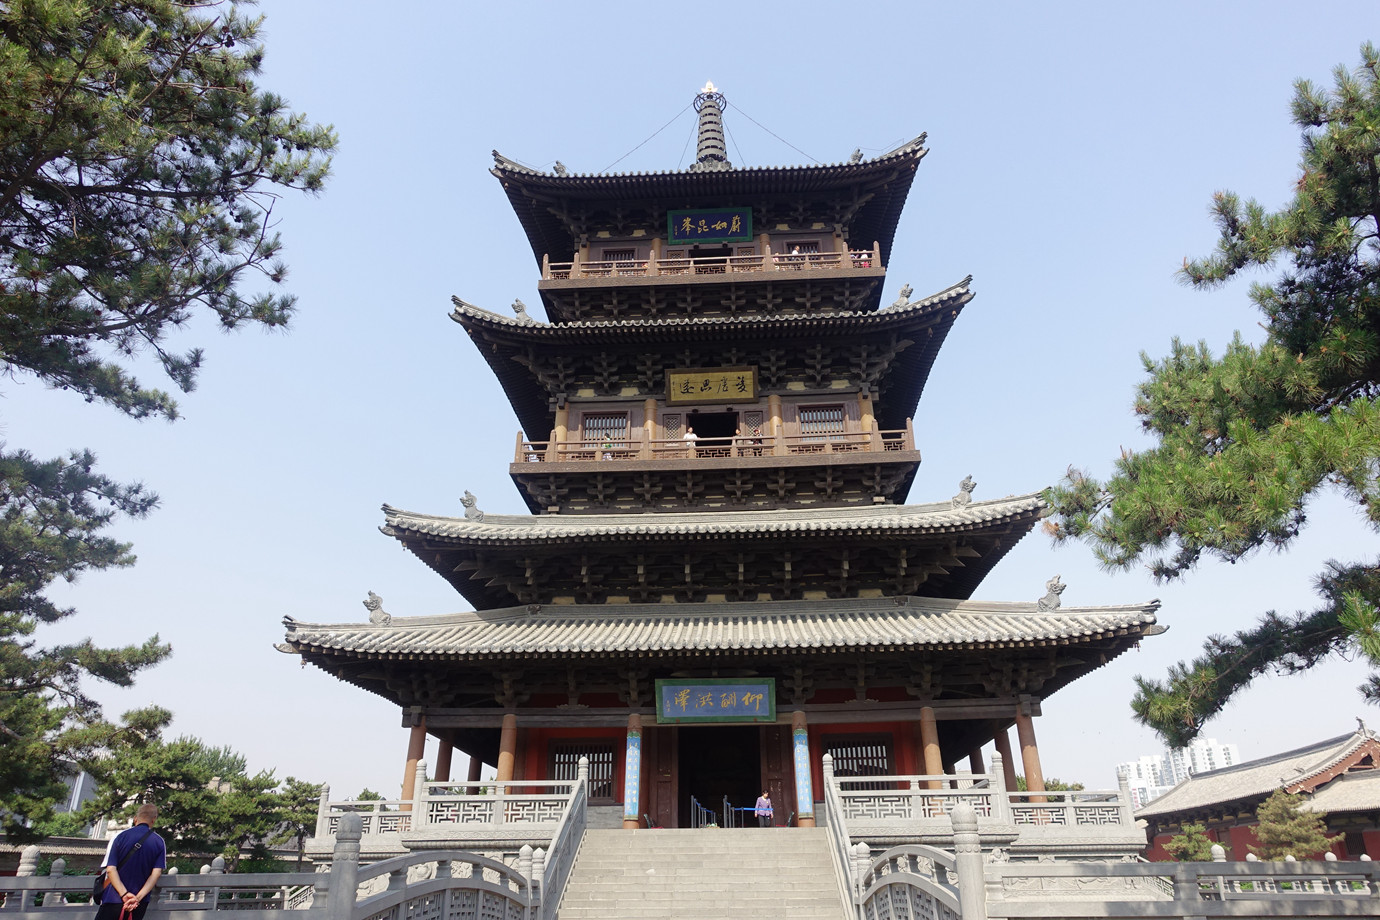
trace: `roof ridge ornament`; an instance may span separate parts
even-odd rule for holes
[[[960,491],[951,498],[951,506],[955,509],[961,508],[970,504],[972,500],[972,492],[975,490],[976,482],[969,473],[959,484]]]
[[[1058,609],[1061,605],[1061,595],[1067,586],[1061,582],[1060,575],[1056,574],[1053,578],[1046,582],[1047,593],[1037,602],[1037,608],[1042,612],[1050,612]]]
[[[558,176],[564,177],[568,175],[568,169],[560,160],[555,160],[553,168],[553,172]]]
[[[514,312],[516,321],[524,325],[535,325],[537,321],[526,312],[527,309],[523,301],[519,299],[515,299],[512,305]]]
[[[848,161],[850,165],[860,163],[863,158],[863,153],[861,147],[855,148]]]
[[[699,119],[698,125],[696,162],[688,168],[693,172],[732,170],[732,165],[727,156],[722,114],[727,105],[725,97],[717,91],[712,81],[707,81],[704,88],[696,95],[693,104]]]
[[[461,504],[465,507],[464,517],[466,521],[482,522],[485,516],[484,512],[477,507],[477,499],[470,491],[466,490],[460,500]]]
[[[367,597],[362,603],[369,612],[369,623],[378,626],[391,626],[392,616],[382,609],[382,598],[371,590],[367,592]]]
[[[913,288],[908,284],[904,284],[900,291],[898,298],[891,304],[891,308],[903,308],[909,305],[911,296],[913,295]]]

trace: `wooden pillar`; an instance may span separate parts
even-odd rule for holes
[[[1026,779],[1027,791],[1031,793],[1041,793],[1046,790],[1033,727],[1033,719],[1029,712],[1028,704],[1022,702],[1018,707],[1016,715],[1016,724],[1022,759]],[[1046,796],[1032,795],[1028,800],[1032,802],[1047,802]]]
[[[769,430],[773,440],[773,453],[777,455],[785,455],[786,451],[783,441],[782,409],[781,397],[777,394],[768,395]]]
[[[808,730],[806,716],[803,710],[797,710],[792,715],[792,746],[796,788],[797,812],[797,826],[803,828],[815,828],[814,803],[811,766],[809,755]]]
[[[1018,788],[1017,776],[1009,738],[1008,730],[1003,728],[994,735],[994,743],[996,752],[1001,755],[1005,785],[1009,792],[1015,792]]]
[[[416,724],[411,725],[404,776],[402,784],[400,798],[403,803],[400,809],[408,811],[412,810],[411,800],[414,796],[417,763],[423,759],[426,738],[425,717],[418,717]]]
[[[569,423],[569,409],[567,405],[562,405],[557,408],[555,415],[555,441],[562,443],[568,440],[569,433],[568,429]]]
[[[655,398],[649,398],[644,401],[644,442],[641,448],[640,459],[652,459],[654,455],[652,442],[657,438],[657,426],[658,404]]]
[[[937,724],[933,708],[925,705],[920,712],[921,750],[924,773],[930,775],[942,775],[944,771],[937,730]],[[941,787],[941,780],[926,780],[926,788],[936,789]]]
[[[473,754],[469,754],[469,762],[467,776],[467,782],[472,783],[476,783],[481,779],[482,762],[478,757]],[[466,794],[474,794],[474,790],[468,790]]]
[[[982,752],[980,748],[972,748],[969,753],[969,769],[975,775],[980,775],[986,773]]]
[[[625,767],[624,804],[622,825],[624,829],[638,829],[640,822],[640,798],[641,776],[642,730],[641,718],[638,713],[631,713],[628,718],[625,758]]]
[[[435,770],[435,780],[439,782],[449,782],[453,751],[453,746],[449,739],[449,734],[438,735],[438,751]]]
[[[497,764],[497,782],[509,782],[513,780],[516,755],[517,735],[517,721],[515,713],[505,713],[502,720],[501,727],[500,746]]]

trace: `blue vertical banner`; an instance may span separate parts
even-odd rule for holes
[[[794,728],[793,733],[793,756],[796,785],[797,813],[800,818],[814,818],[813,803],[812,781],[809,755],[808,728]]]
[[[628,729],[625,762],[624,809],[623,816],[625,820],[637,820],[640,815],[640,771],[641,749],[641,731],[637,729]]]

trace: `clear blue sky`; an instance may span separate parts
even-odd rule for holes
[[[117,525],[140,556],[134,569],[91,576],[53,593],[82,613],[44,639],[85,635],[113,645],[159,633],[176,651],[128,692],[102,692],[113,712],[155,701],[177,712],[174,729],[245,751],[252,766],[330,783],[338,796],[368,787],[396,796],[407,742],[397,709],[275,651],[284,614],[312,622],[364,621],[366,591],[376,591],[394,616],[437,614],[468,608],[446,583],[379,531],[380,504],[453,515],[466,488],[492,513],[524,511],[506,472],[518,423],[472,344],[448,317],[450,295],[502,311],[517,297],[536,305],[537,266],[489,168],[491,148],[542,169],[558,158],[575,172],[677,169],[693,155],[691,97],[709,79],[728,97],[729,158],[741,166],[845,161],[856,146],[872,156],[925,131],[930,141],[895,242],[886,299],[908,282],[923,296],[972,273],[977,294],[941,351],[915,422],[925,460],[909,500],[944,500],[970,472],[980,499],[1041,489],[1074,464],[1104,474],[1120,448],[1144,446],[1130,409],[1141,349],[1160,356],[1174,334],[1221,349],[1235,329],[1260,336],[1242,282],[1208,295],[1176,284],[1176,267],[1213,246],[1207,202],[1222,187],[1278,205],[1295,178],[1298,137],[1287,116],[1295,76],[1327,83],[1334,65],[1355,66],[1361,41],[1377,37],[1374,2],[1081,4],[510,5],[430,2],[383,5],[266,0],[266,85],[341,134],[334,176],[321,199],[284,198],[277,210],[300,312],[289,334],[223,334],[200,322],[182,338],[209,351],[199,390],[181,398],[185,421],[138,423],[22,379],[1,381],[3,437],[44,455],[90,445],[110,475],[146,481],[164,500],[150,519]],[[1111,788],[1114,764],[1157,748],[1128,715],[1133,678],[1195,654],[1206,634],[1244,627],[1258,612],[1312,607],[1312,576],[1327,558],[1374,557],[1376,538],[1336,496],[1322,497],[1294,550],[1230,567],[1210,563],[1181,585],[1156,585],[1144,573],[1104,574],[1081,545],[1055,551],[1040,533],[1030,534],[981,587],[979,598],[1035,601],[1054,572],[1064,576],[1068,606],[1163,599],[1164,634],[1050,699],[1037,726],[1047,774]],[[1304,676],[1260,681],[1206,731],[1253,757],[1352,729],[1354,714],[1380,720],[1354,693],[1365,669],[1337,661]]]

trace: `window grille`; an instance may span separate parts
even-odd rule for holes
[[[747,411],[743,413],[744,429],[747,434],[753,437],[759,437],[763,436],[764,414],[762,411]]]
[[[826,406],[800,406],[799,413],[801,435],[812,440],[820,440],[829,435],[844,433],[844,410],[842,405],[828,405]]]
[[[894,775],[893,764],[893,737],[889,734],[851,735],[823,736],[822,743],[824,748],[833,758],[835,777],[842,778]],[[885,783],[868,784],[854,783],[849,785],[849,789],[882,789],[886,787]]]
[[[739,256],[753,256],[757,254],[756,246],[738,246],[736,250],[735,254]]]
[[[797,251],[801,254],[817,254],[821,251],[819,241],[814,241],[802,241],[790,243],[788,251],[793,252]]]
[[[601,414],[587,414],[582,417],[582,440],[615,443],[626,442],[628,435],[628,417],[626,413],[605,413]]]
[[[686,251],[683,249],[669,249],[663,252],[663,258],[668,259],[682,259],[686,257]]]
[[[682,416],[679,414],[667,414],[662,416],[662,420],[665,439],[677,439],[681,437],[683,432],[682,425]]]
[[[589,801],[607,803],[614,802],[613,782],[614,776],[614,743],[602,740],[576,740],[572,741],[553,742],[549,747],[550,759],[550,775],[553,780],[567,781],[576,779],[579,758],[586,757],[589,762]]]
[[[602,253],[603,261],[633,261],[636,257],[636,249],[604,249]]]

